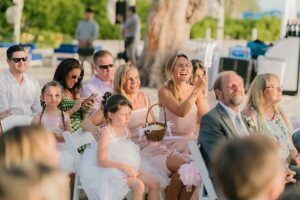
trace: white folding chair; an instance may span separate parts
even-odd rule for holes
[[[11,115],[1,120],[1,123],[2,131],[5,132],[10,129],[16,126],[29,125],[31,124],[33,116],[19,115]]]
[[[83,132],[82,129],[80,129],[72,133],[66,132],[63,133],[63,136],[68,148],[70,151],[75,160],[75,170],[76,170],[74,186],[73,196],[73,200],[79,200],[79,193],[80,189],[84,189],[83,188],[80,182],[80,179],[79,174],[80,170],[81,154],[76,150],[81,146],[90,143],[91,143],[95,140],[91,133],[89,132]]]
[[[199,147],[195,141],[189,141],[189,143],[188,144],[193,158],[200,172],[200,177],[201,175],[202,182],[200,190],[199,199],[204,200],[218,200],[214,187],[211,180],[209,176],[209,173],[204,160],[200,151],[199,152]],[[205,188],[207,192],[207,194],[205,194],[204,189]]]

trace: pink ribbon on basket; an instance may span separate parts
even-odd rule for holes
[[[138,131],[139,139],[140,140],[145,133],[146,130],[147,132],[148,128],[146,123],[146,127],[142,128],[141,127]]]
[[[171,135],[172,137],[171,128],[174,127],[174,123],[172,121],[168,121],[166,126],[167,126],[166,132],[169,133],[170,137]]]

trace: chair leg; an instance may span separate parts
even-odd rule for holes
[[[79,190],[78,186],[79,182],[78,178],[78,174],[76,172],[75,177],[74,185],[73,192],[73,200],[79,200]]]

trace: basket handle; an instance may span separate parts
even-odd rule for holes
[[[146,117],[146,124],[148,124],[148,116],[150,112],[153,107],[158,105],[159,106],[163,108],[164,114],[164,123],[166,127],[166,113],[164,105],[163,105],[159,103],[155,103],[157,104],[153,104],[148,110]]]

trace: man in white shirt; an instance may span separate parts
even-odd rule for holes
[[[95,98],[95,103],[91,113],[93,113],[97,111],[101,106],[102,99],[103,95],[107,92],[113,92],[113,78],[115,70],[114,68],[112,55],[109,51],[105,50],[100,50],[95,53],[93,57],[93,66],[96,73],[91,79],[90,81],[85,84],[83,88],[83,92],[82,96],[85,98],[91,97],[89,96],[93,95],[97,95]]]
[[[34,78],[24,73],[26,69],[27,59],[24,48],[19,45],[15,45],[8,48],[7,53],[7,61],[9,66],[9,70],[3,72],[0,76],[0,107],[1,119],[5,117],[10,114],[15,115],[33,115],[33,114],[41,111],[40,98],[40,89],[39,82]]]

